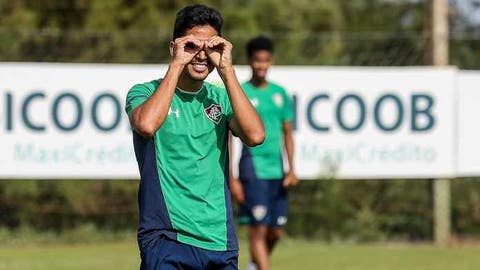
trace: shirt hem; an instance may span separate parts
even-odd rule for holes
[[[217,244],[210,244],[203,242],[191,239],[185,238],[185,237],[181,235],[177,235],[177,241],[181,243],[185,244],[204,249],[212,251],[232,251],[239,250],[239,248],[238,247],[230,248],[225,245]]]

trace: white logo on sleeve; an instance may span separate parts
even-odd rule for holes
[[[170,106],[168,113],[169,116],[171,113],[172,113],[176,115],[176,118],[179,118],[179,109],[173,110],[172,109]]]
[[[215,104],[211,104],[211,105],[204,109],[204,111],[207,117],[212,121],[217,124],[219,124],[221,120],[223,114],[221,105]]]
[[[263,205],[257,205],[252,208],[252,214],[254,218],[258,221],[260,221],[266,216],[267,212],[267,207]]]
[[[253,98],[251,99],[250,100],[250,101],[252,105],[252,106],[257,107],[259,104],[259,100],[257,98]]]
[[[276,93],[276,94],[273,95],[273,100],[274,102],[277,107],[282,107],[284,103],[284,100],[281,94]]]

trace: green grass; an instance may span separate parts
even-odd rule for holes
[[[281,243],[275,251],[272,260],[272,269],[277,270],[295,269],[310,270],[398,270],[468,270],[479,269],[480,261],[480,246],[469,246],[450,248],[438,248],[427,245],[396,245],[391,244],[361,245],[355,245],[335,244],[331,245],[295,240],[286,240]],[[65,269],[74,270],[78,269],[97,270],[113,269],[117,270],[138,269],[139,262],[137,248],[134,242],[125,243],[92,244],[76,245],[59,245],[10,247],[0,247],[0,270],[47,270]],[[240,270],[244,270],[247,259],[246,243],[242,242],[242,250],[240,258]]]

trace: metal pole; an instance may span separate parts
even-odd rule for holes
[[[433,187],[434,205],[434,238],[435,244],[441,246],[445,246],[449,244],[450,240],[451,221],[450,188],[450,179],[434,179]]]
[[[448,66],[449,51],[448,43],[449,37],[448,14],[448,0],[429,0],[429,20],[428,24],[429,28],[428,30],[429,34],[429,47],[427,51],[427,64],[435,66]]]
[[[427,60],[429,65],[436,66],[447,66],[448,64],[449,52],[448,41],[449,37],[448,18],[448,0],[429,0],[429,7],[430,13],[428,25],[429,25],[429,44]],[[451,179],[434,179],[433,184],[434,237],[435,245],[444,246],[450,242],[451,222],[450,184]]]

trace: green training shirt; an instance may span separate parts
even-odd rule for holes
[[[149,235],[160,234],[183,243],[206,249],[221,251],[238,249],[227,183],[228,173],[228,150],[227,146],[228,122],[232,119],[233,114],[226,90],[205,82],[203,86],[196,94],[176,89],[166,120],[151,139],[142,138],[134,131],[134,145],[141,176],[141,182],[139,192],[140,218],[139,241],[147,243],[151,240]],[[128,92],[126,100],[126,112],[130,117],[133,110],[147,100],[156,90],[162,80],[155,80],[150,82],[136,85]]]
[[[283,123],[291,121],[293,116],[290,99],[283,87],[269,81],[266,88],[258,88],[249,82],[244,82],[242,87],[246,95],[256,109],[264,124],[265,128],[265,141],[261,145],[249,148],[253,161],[255,172],[258,178],[263,179],[281,179],[283,176],[282,152],[283,146]],[[243,147],[247,147],[245,144]]]

